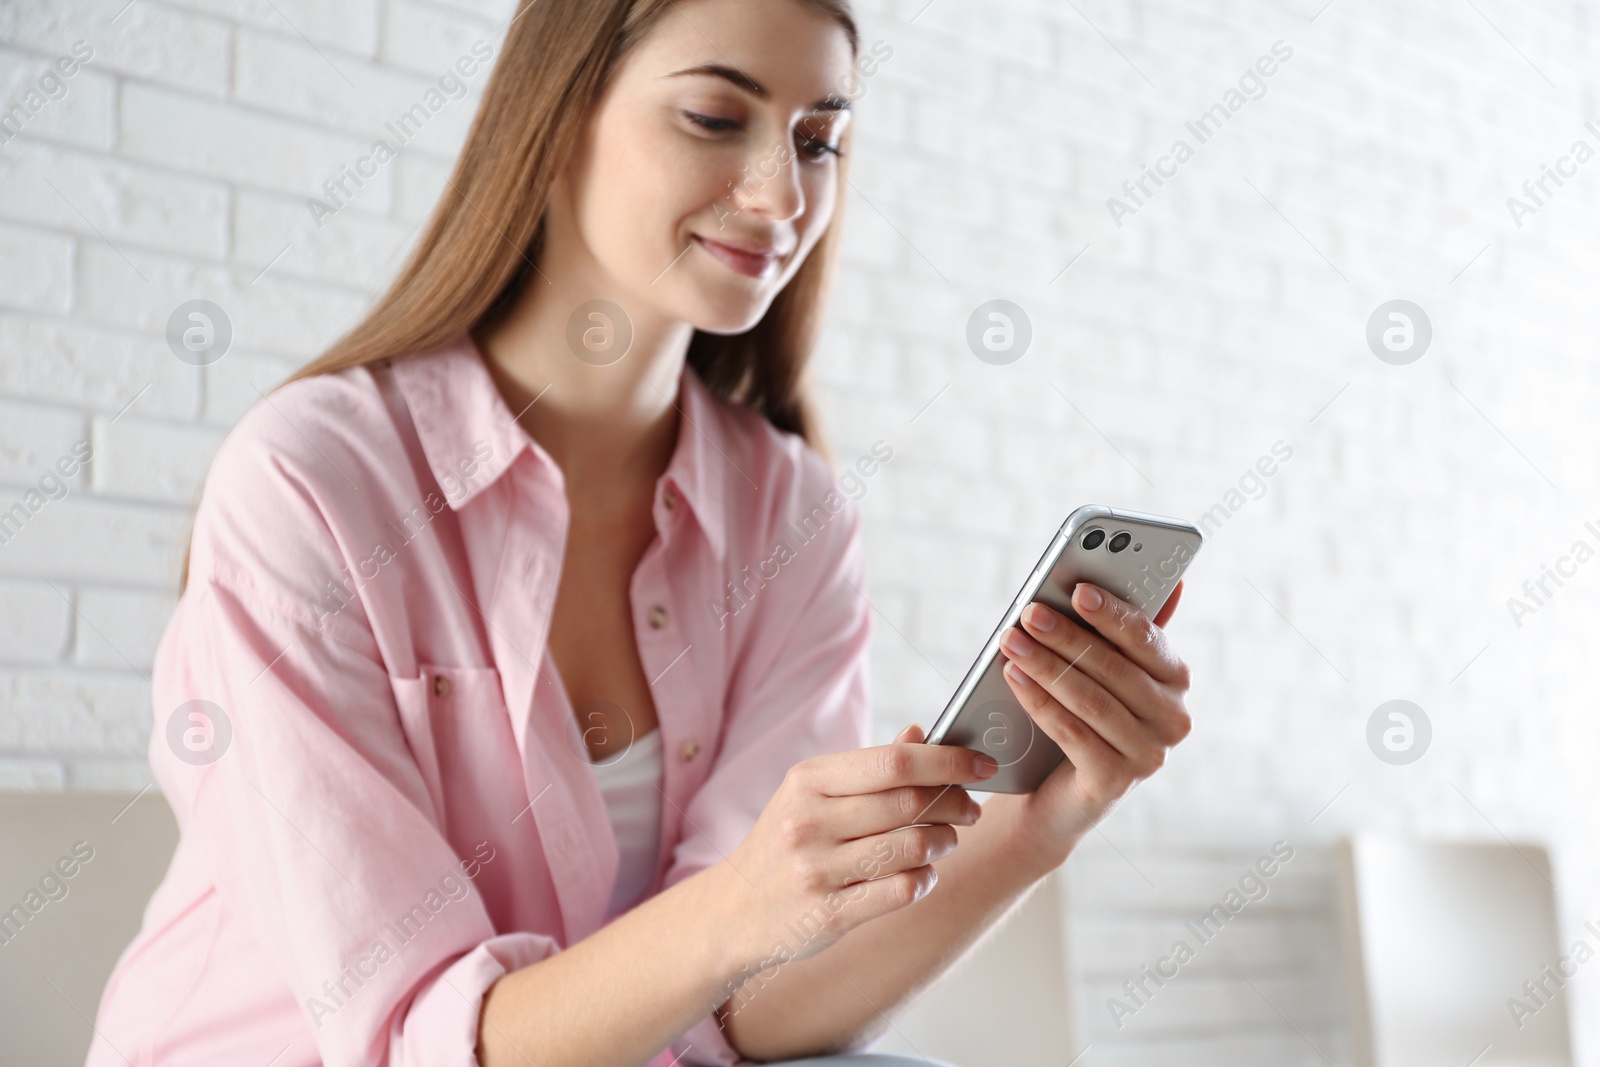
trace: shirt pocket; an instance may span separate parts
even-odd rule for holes
[[[473,722],[504,708],[499,672],[495,668],[420,664],[416,678],[390,678],[404,735],[427,790],[436,825],[443,829],[449,826],[445,777],[449,764],[458,753],[463,729],[471,730]]]

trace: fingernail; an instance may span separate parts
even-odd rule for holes
[[[1028,680],[1026,674],[1015,661],[1008,661],[1004,668],[1004,674],[1014,682],[1018,684],[1023,684]]]
[[[975,760],[975,772],[979,778],[985,779],[994,775],[999,770],[999,763],[991,756],[980,753]]]
[[[1002,642],[1007,650],[1015,655],[1022,656],[1028,655],[1032,650],[1032,641],[1019,629],[1012,627],[1007,630],[1003,637]]]
[[[1080,603],[1084,609],[1091,611],[1100,609],[1104,603],[1104,598],[1098,589],[1094,586],[1083,582],[1077,587],[1080,591]]]
[[[1049,631],[1055,624],[1054,612],[1039,604],[1035,603],[1029,605],[1026,611],[1028,623],[1040,631]]]

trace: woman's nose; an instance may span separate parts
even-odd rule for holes
[[[757,154],[746,163],[740,180],[734,185],[733,196],[735,206],[739,211],[749,212],[774,221],[790,221],[803,213],[807,201],[801,185],[796,151],[792,144],[777,144]]]

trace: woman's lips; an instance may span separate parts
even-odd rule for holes
[[[697,235],[692,235],[700,246],[733,270],[743,275],[754,278],[762,277],[780,258],[775,252],[755,252]]]

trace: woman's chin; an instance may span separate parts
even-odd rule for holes
[[[743,333],[754,327],[766,312],[771,302],[770,297],[755,302],[746,298],[726,301],[705,301],[684,317],[698,330],[715,335],[733,335]]]

